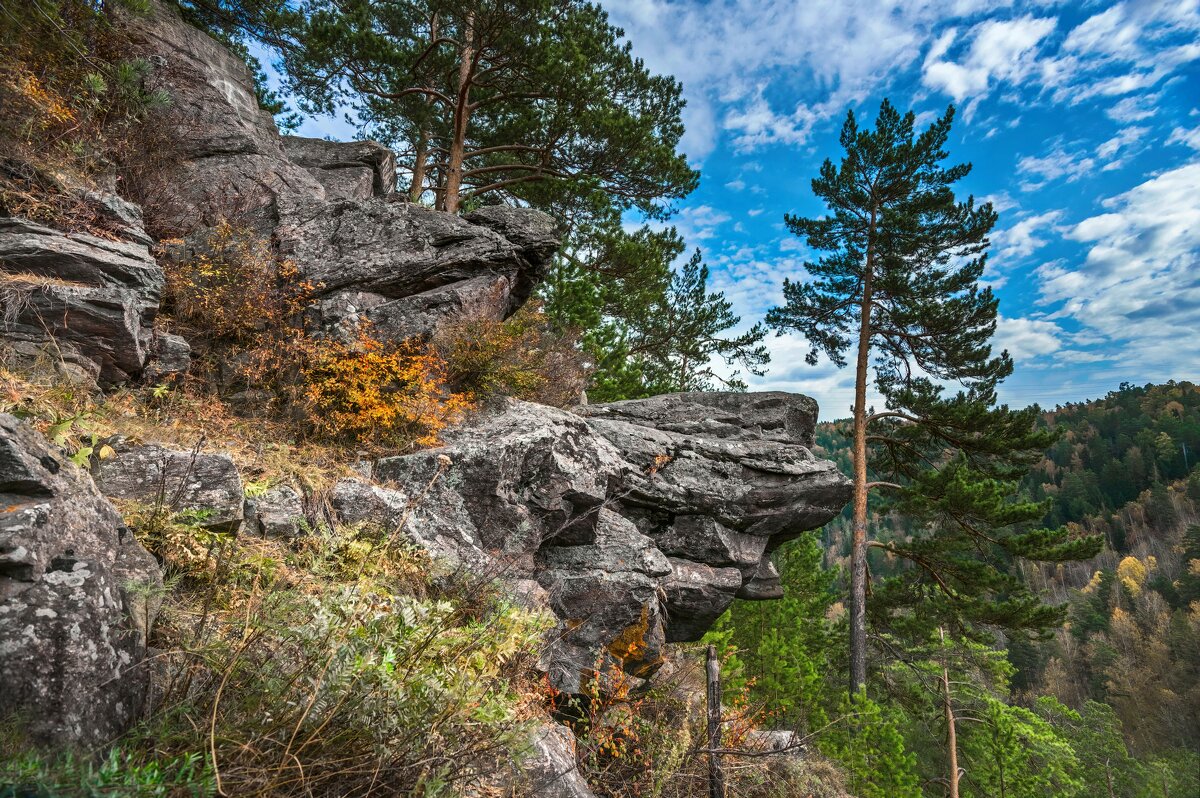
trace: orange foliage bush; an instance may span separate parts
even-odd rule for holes
[[[458,421],[472,405],[472,396],[447,390],[443,360],[414,340],[398,344],[381,342],[371,337],[367,330],[361,330],[357,339],[349,345],[332,339],[313,343],[308,361],[302,368],[306,383],[307,397],[312,406],[311,418],[319,431],[331,437],[387,445],[427,446],[436,444],[441,430]]]

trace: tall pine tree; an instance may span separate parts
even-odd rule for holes
[[[1036,408],[1017,412],[996,404],[996,387],[1013,369],[1007,352],[993,355],[990,340],[996,328],[997,302],[990,289],[979,285],[996,214],[990,203],[958,202],[951,187],[970,172],[970,164],[942,166],[955,109],[951,108],[922,133],[915,133],[913,112],[902,115],[885,99],[872,129],[861,129],[850,111],[839,138],[845,153],[839,165],[827,159],[811,186],[830,211],[820,218],[784,217],[788,227],[824,256],[804,266],[811,280],[783,283],[785,304],[768,312],[767,323],[781,332],[798,331],[812,345],[807,361],[815,365],[821,352],[840,367],[853,355],[856,382],[852,429],[854,485],[850,606],[850,688],[856,694],[867,679],[867,570],[869,495],[878,490],[892,491],[906,512],[925,521],[928,533],[906,542],[876,543],[913,566],[885,588],[889,616],[908,623],[947,624],[951,627],[1000,626],[1016,630],[1043,629],[1061,616],[1026,591],[1012,563],[1014,557],[1055,560],[1089,556],[1099,549],[1099,539],[1068,540],[1065,531],[1028,529],[1046,507],[1007,501],[1024,469],[1053,439],[1034,427]],[[874,386],[887,406],[878,412],[867,404],[873,370]]]

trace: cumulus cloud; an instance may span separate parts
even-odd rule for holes
[[[1055,29],[1056,21],[1053,17],[1041,18],[1027,15],[1013,20],[989,20],[975,25],[965,38],[970,40],[970,46],[955,60],[946,57],[959,38],[957,29],[951,28],[942,33],[930,48],[923,65],[922,80],[926,86],[943,91],[958,101],[985,96],[997,81],[1016,82],[1035,68],[1037,47]]]
[[[1108,212],[1085,219],[1068,230],[1066,236],[1089,247],[1083,264],[1057,264],[1042,266],[1037,272],[1043,304],[1057,306],[1054,318],[1070,318],[1105,342],[1107,348],[1122,349],[1122,359],[1147,376],[1157,367],[1159,376],[1186,376],[1200,368],[1200,352],[1186,340],[1200,317],[1200,193],[1200,161],[1168,170],[1103,203]]]
[[[708,240],[712,238],[717,234],[717,229],[731,219],[731,215],[706,204],[697,206],[690,206],[683,209],[671,220],[686,243]]]
[[[1046,244],[1046,240],[1039,235],[1043,230],[1053,229],[1063,216],[1063,210],[1052,210],[1044,213],[1025,217],[1009,228],[1001,230],[991,237],[995,248],[995,261],[1002,266],[1009,262],[1027,257]]]
[[[1064,331],[1055,322],[1043,320],[1026,318],[1010,318],[999,315],[993,343],[994,351],[1007,350],[1017,364],[1057,352],[1063,347]]]

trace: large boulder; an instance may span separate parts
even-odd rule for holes
[[[554,222],[546,215],[530,209],[505,209],[504,214],[487,208],[464,218],[411,204],[395,196],[365,200],[299,200],[280,203],[282,222],[276,233],[280,254],[296,263],[306,280],[315,286],[321,326],[350,335],[364,322],[370,322],[372,335],[393,341],[429,334],[444,320],[466,314],[501,320],[525,303],[543,274],[558,243]]]
[[[65,233],[22,219],[0,216],[0,336],[11,345],[35,345],[54,342],[64,345],[70,353],[92,363],[83,370],[94,371],[103,382],[118,382],[141,374],[151,354],[154,324],[165,276],[144,243],[112,240],[83,233]]]
[[[199,446],[192,451],[170,449],[158,444],[136,444],[119,439],[112,442],[114,456],[96,461],[95,476],[98,487],[108,497],[159,507],[170,513],[185,513],[196,526],[218,532],[233,533],[240,529],[244,515],[244,487],[238,468],[227,454],[201,452]]]
[[[11,416],[0,414],[0,711],[0,721],[17,720],[33,742],[61,749],[65,746],[89,747],[111,741],[129,726],[142,707],[150,675],[143,663],[147,634],[161,597],[162,577],[154,558],[139,545],[112,505],[97,491],[88,475],[65,459],[32,429]]]
[[[212,225],[221,218],[239,218],[268,235],[278,220],[276,202],[282,194],[324,198],[323,184],[306,168],[289,160],[271,114],[258,105],[252,76],[244,61],[215,39],[184,20],[174,5],[151,0],[145,13],[125,13],[121,27],[131,40],[130,55],[146,58],[154,65],[150,88],[167,90],[172,98],[169,107],[157,112],[145,126],[147,155],[134,163],[131,187],[146,213],[151,230],[157,235],[181,236]]]
[[[444,556],[449,546],[460,560],[485,553],[503,566],[505,576],[536,580],[562,625],[550,637],[544,664],[555,688],[578,693],[591,672],[615,669],[647,677],[662,663],[665,642],[697,640],[736,597],[765,600],[781,596],[778,574],[768,556],[780,543],[821,525],[839,513],[850,496],[850,482],[831,464],[810,453],[817,404],[807,397],[781,393],[759,394],[703,393],[580,407],[571,412],[515,401],[448,434],[443,448],[377,461],[373,476],[395,485],[372,498],[340,490],[336,508],[346,518],[405,519],[407,536]],[[380,499],[393,489],[404,491],[385,511]]]

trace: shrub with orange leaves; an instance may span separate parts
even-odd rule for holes
[[[365,328],[351,344],[329,339],[313,343],[308,361],[302,367],[313,424],[319,431],[332,438],[393,446],[426,446],[436,444],[440,432],[447,426],[457,422],[472,405],[472,396],[451,392],[446,385],[443,360],[418,342],[389,343],[375,340]]]

